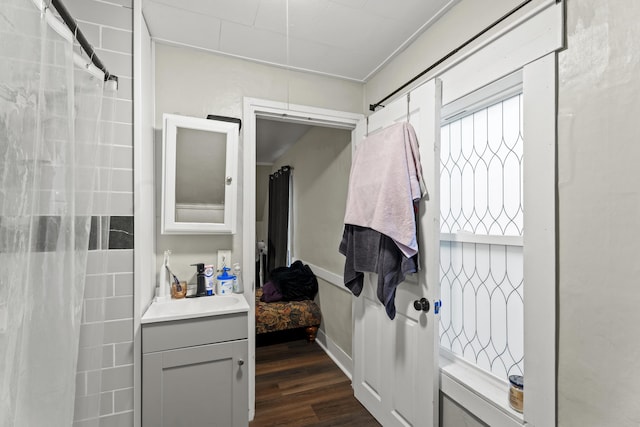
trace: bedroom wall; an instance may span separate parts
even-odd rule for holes
[[[342,236],[344,214],[346,203],[347,187],[351,161],[351,131],[319,127],[313,127],[306,133],[273,164],[272,171],[278,170],[281,166],[288,165],[293,166],[293,256],[330,272],[341,276],[344,266],[344,258],[338,251],[338,246]],[[319,293],[317,298],[323,314],[321,329],[325,336],[351,357],[351,295],[345,288],[319,279]]]

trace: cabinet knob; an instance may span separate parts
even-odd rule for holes
[[[239,359],[237,363],[238,363],[239,366],[245,365],[243,364],[245,363],[243,359]]]
[[[226,183],[226,185],[231,185],[232,181],[232,177],[231,176],[227,176],[225,181]]]

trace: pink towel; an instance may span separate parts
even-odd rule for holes
[[[411,257],[418,252],[414,203],[427,194],[423,179],[417,138],[413,127],[407,122],[395,124],[371,134],[357,146],[352,163],[344,223],[373,229],[391,238],[406,257]]]

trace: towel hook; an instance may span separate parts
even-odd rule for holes
[[[409,124],[410,120],[410,92],[408,92],[407,95],[407,115],[406,119]]]

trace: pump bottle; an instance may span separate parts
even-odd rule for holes
[[[239,263],[236,263],[233,265],[234,269],[233,271],[236,278],[234,281],[233,286],[233,292],[236,293],[243,293],[243,286],[241,276],[241,271]]]

